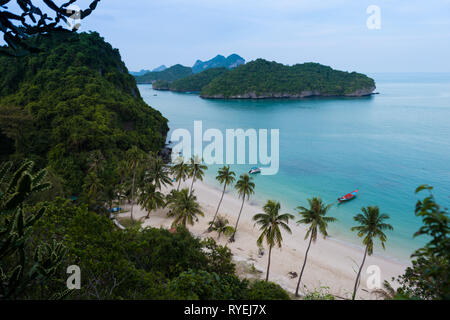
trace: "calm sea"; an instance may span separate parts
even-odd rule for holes
[[[220,130],[242,128],[280,129],[280,169],[276,176],[255,176],[256,192],[253,201],[261,205],[268,199],[280,200],[283,211],[294,213],[297,206],[307,204],[305,199],[320,195],[326,202],[335,204],[329,213],[339,220],[330,226],[330,236],[357,245],[362,242],[349,229],[354,225],[353,216],[359,212],[362,206],[378,205],[382,212],[389,214],[394,231],[388,233],[388,241],[386,251],[377,248],[378,253],[406,261],[411,253],[426,242],[425,238],[412,238],[413,233],[421,226],[421,221],[414,216],[414,206],[419,197],[414,194],[415,188],[422,184],[432,185],[438,202],[446,208],[450,202],[450,74],[407,73],[401,74],[370,74],[376,81],[378,95],[365,98],[340,98],[296,100],[232,101],[203,100],[198,95],[156,91],[152,90],[150,85],[139,85],[141,94],[147,103],[160,111],[168,119],[171,130],[183,128],[193,131],[194,120],[203,120],[203,129],[216,128]],[[348,203],[337,205],[337,198],[358,188],[360,193],[356,199]],[[207,173],[206,182],[218,186],[214,179],[218,166],[211,166]],[[234,165],[234,169],[239,173],[246,172],[253,165]]]

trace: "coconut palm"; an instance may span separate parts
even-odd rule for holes
[[[298,298],[299,295],[298,292],[302,277],[306,264],[308,255],[310,248],[312,242],[316,242],[318,234],[321,233],[325,240],[328,234],[327,231],[328,224],[337,220],[336,218],[326,216],[327,212],[331,208],[332,204],[326,205],[320,197],[313,197],[312,199],[308,199],[309,208],[301,206],[297,207],[298,213],[301,217],[297,222],[299,224],[310,225],[305,236],[305,241],[309,236],[309,243],[306,251],[304,260],[298,281],[295,294]]]
[[[97,208],[97,206],[101,201],[100,197],[104,189],[104,185],[102,184],[101,180],[96,173],[92,169],[87,175],[84,180],[83,189],[85,190],[90,208]]]
[[[291,233],[291,230],[288,226],[289,220],[295,217],[291,214],[286,213],[281,215],[279,212],[281,207],[279,202],[268,200],[264,207],[263,206],[264,213],[256,214],[253,218],[256,226],[257,223],[260,227],[261,235],[258,237],[257,242],[258,247],[262,247],[264,239],[269,247],[268,262],[266,276],[266,281],[268,281],[269,275],[271,258],[271,254],[272,248],[276,245],[281,248],[283,239],[282,238],[280,227],[289,233]]]
[[[90,172],[92,170],[98,174],[102,173],[104,170],[104,162],[105,158],[100,150],[95,150],[90,152],[88,156],[87,161],[89,168]]]
[[[145,153],[141,150],[135,146],[131,147],[126,153],[127,163],[129,171],[132,175],[131,199],[131,214],[130,212],[131,221],[134,222],[133,212],[134,204],[135,185],[136,177],[136,173],[145,157]]]
[[[216,239],[220,239],[220,236],[223,234],[227,236],[231,235],[234,231],[233,227],[229,225],[229,220],[224,217],[220,215],[218,215],[214,222],[212,221],[210,222],[210,226],[211,230],[217,232],[218,234],[218,238]]]
[[[172,174],[178,182],[177,191],[179,191],[180,185],[182,180],[185,180],[188,176],[188,169],[189,169],[188,165],[184,162],[184,158],[182,157],[178,157],[174,164],[171,168],[171,172]]]
[[[193,225],[194,221],[198,221],[197,215],[204,216],[199,204],[195,195],[191,194],[187,188],[180,191],[175,191],[172,195],[168,204],[171,210],[168,215],[170,217],[176,217],[172,224],[173,227],[177,225],[182,225],[187,227],[187,224]]]
[[[358,272],[353,291],[352,300],[356,298],[356,293],[362,269],[364,265],[367,255],[371,256],[373,253],[374,242],[372,241],[377,237],[380,241],[383,249],[385,249],[385,243],[387,238],[384,232],[386,230],[393,230],[393,227],[389,224],[383,222],[390,217],[386,214],[380,214],[378,206],[368,206],[361,209],[362,213],[357,214],[354,219],[359,225],[351,228],[351,231],[357,231],[358,237],[363,238],[363,243],[365,246],[365,250],[363,259]]]
[[[207,168],[207,166],[202,164],[202,160],[200,160],[197,156],[190,158],[190,162],[188,166],[188,176],[192,178],[192,181],[190,189],[190,193],[192,194],[193,190],[193,186],[196,180],[203,180],[204,172]]]
[[[234,172],[230,170],[230,166],[225,166],[218,170],[218,174],[215,179],[221,183],[219,184],[223,184],[223,191],[218,205],[213,219],[208,230],[211,231],[212,229],[211,227],[214,223],[216,219],[219,209],[223,199],[225,191],[227,186],[232,184],[235,180],[235,172]]]
[[[157,187],[154,184],[148,183],[141,189],[141,193],[139,195],[138,202],[147,212],[146,220],[148,219],[151,211],[163,207],[165,203],[164,196],[161,192],[157,191]]]
[[[255,185],[252,180],[254,179],[248,175],[247,173],[241,175],[235,186],[235,188],[238,192],[240,198],[242,198],[242,202],[239,214],[236,223],[233,234],[230,239],[231,243],[235,241],[235,236],[242,211],[245,199],[249,200],[250,196],[250,195],[254,194],[254,191]]]
[[[145,171],[145,178],[144,180],[146,184],[150,182],[150,183],[154,184],[157,190],[161,190],[162,186],[172,185],[172,182],[170,178],[170,170],[168,165],[164,162],[162,158],[158,156],[150,155],[147,160]]]

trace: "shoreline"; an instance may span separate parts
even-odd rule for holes
[[[305,293],[303,285],[306,285],[308,291],[322,287],[329,287],[329,292],[336,296],[350,298],[356,276],[356,271],[362,259],[364,250],[335,238],[329,237],[325,240],[319,237],[316,243],[312,244],[302,281],[301,292]],[[194,191],[205,215],[196,222],[194,226],[188,226],[189,231],[200,238],[213,237],[220,245],[227,245],[233,254],[234,261],[242,261],[260,271],[261,277],[265,275],[267,263],[267,253],[259,257],[256,240],[260,233],[252,220],[253,215],[263,211],[260,206],[247,201],[244,206],[236,235],[236,241],[232,243],[227,243],[227,237],[223,236],[217,240],[217,233],[205,233],[209,222],[214,215],[221,193],[217,188],[201,181],[195,181]],[[296,225],[292,220],[289,224],[293,234],[283,233],[283,249],[273,248],[269,281],[275,282],[291,293],[295,292],[298,277],[292,279],[288,276],[288,272],[294,272],[299,273],[308,242],[303,239],[306,231],[305,227]],[[360,299],[377,299],[367,287],[366,282],[368,275],[365,271],[369,265],[375,265],[379,267],[381,274],[381,285],[385,279],[391,282],[391,278],[403,274],[407,264],[401,263],[376,254],[367,257],[361,277],[361,283],[357,294]],[[234,225],[242,202],[230,191],[225,193],[219,214],[226,216],[230,224]],[[173,219],[167,217],[167,209],[160,209],[150,213],[150,218],[144,221],[142,226],[170,228]],[[141,219],[148,213],[135,205],[135,219]],[[181,187],[189,187],[191,181],[187,180],[181,183]],[[171,188],[166,188],[161,191],[166,194]],[[128,216],[128,212],[120,216]]]
[[[403,265],[409,265],[410,263],[409,257],[415,249],[407,250],[401,252],[397,255],[393,254],[387,254],[387,251],[380,251],[379,243],[375,243],[375,246],[373,255],[392,262]],[[364,250],[364,247],[359,243],[353,242],[345,237],[338,237],[330,234],[330,229],[329,234],[327,240],[334,241],[350,248],[360,250]],[[256,193],[251,197],[250,202],[246,202],[246,204],[257,207],[262,211],[262,207],[268,199],[275,200],[274,198],[269,196],[266,194],[263,195]],[[222,189],[214,185],[215,181],[215,173],[211,175],[211,173],[207,171],[204,178],[203,183],[209,187],[221,193]],[[237,194],[233,191],[231,192],[229,191],[225,194],[229,194],[237,199]],[[348,228],[338,228],[339,232],[343,234]],[[287,211],[286,206],[283,207],[283,201],[281,200],[280,202],[282,206],[282,212]],[[303,228],[305,230],[304,226],[300,225],[299,228]],[[389,245],[388,241],[387,248]],[[356,235],[353,236],[356,238]]]

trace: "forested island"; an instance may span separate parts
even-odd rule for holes
[[[372,94],[376,87],[374,80],[360,73],[339,71],[317,63],[306,63],[289,66],[274,62],[270,62],[263,59],[257,59],[215,78],[201,90],[201,97],[205,98],[228,99],[253,99],[276,98],[302,98],[316,96],[326,97],[333,96],[359,97]]]

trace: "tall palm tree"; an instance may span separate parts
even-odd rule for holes
[[[204,214],[202,211],[195,195],[191,194],[187,188],[185,188],[178,192],[175,191],[168,205],[171,210],[168,215],[171,217],[176,217],[171,226],[182,225],[187,227],[187,224],[194,225],[194,221],[198,220],[197,215],[204,216]]]
[[[218,170],[218,174],[215,179],[221,183],[219,184],[223,184],[223,191],[218,205],[213,219],[208,230],[210,231],[213,229],[211,228],[215,221],[221,204],[224,196],[225,191],[227,186],[232,184],[235,180],[235,172],[234,172],[230,170],[230,166],[225,166]]]
[[[264,213],[256,214],[253,218],[256,226],[257,223],[260,227],[261,234],[257,240],[257,244],[260,248],[262,246],[264,239],[269,247],[268,262],[266,276],[266,282],[269,278],[270,265],[271,261],[271,254],[272,248],[276,245],[281,248],[283,239],[282,238],[280,227],[289,233],[291,233],[291,230],[288,226],[289,220],[295,217],[291,214],[286,213],[282,214],[279,213],[281,206],[279,202],[268,200],[264,207],[263,206]]]
[[[177,191],[179,191],[180,185],[182,180],[185,180],[188,176],[188,169],[189,169],[188,165],[184,162],[184,158],[182,157],[178,157],[175,163],[171,168],[171,172],[172,174],[178,182]]]
[[[127,162],[129,171],[130,172],[132,173],[132,177],[131,200],[131,211],[130,218],[131,216],[131,221],[134,222],[133,212],[134,204],[135,185],[136,177],[136,173],[145,157],[145,153],[137,147],[133,145],[133,147],[129,149],[126,153]]]
[[[331,208],[332,204],[326,205],[324,203],[320,197],[313,197],[312,199],[308,199],[309,208],[301,206],[297,207],[299,211],[298,214],[302,217],[296,223],[301,224],[309,225],[308,231],[305,236],[305,241],[308,237],[310,238],[309,242],[302,267],[299,277],[297,285],[295,294],[298,298],[299,295],[298,292],[310,248],[312,242],[316,242],[319,232],[325,239],[328,234],[327,231],[328,224],[337,220],[336,218],[326,216],[327,212]]]
[[[102,173],[104,170],[104,162],[105,158],[100,150],[95,150],[90,152],[88,156],[87,161],[89,168],[89,170],[92,170],[98,174]]]
[[[380,213],[378,206],[368,206],[361,209],[362,213],[357,214],[354,219],[359,225],[351,228],[351,231],[357,231],[358,237],[363,238],[363,243],[365,246],[365,250],[363,259],[358,272],[353,291],[352,300],[355,300],[358,285],[362,269],[364,265],[367,255],[371,256],[373,253],[374,242],[372,241],[377,237],[380,241],[383,249],[385,249],[385,243],[387,238],[384,232],[386,230],[394,230],[391,225],[384,222],[385,220],[389,219],[389,215]]]
[[[220,215],[218,215],[214,222],[210,221],[211,230],[217,232],[218,234],[218,238],[216,239],[220,239],[221,234],[227,235],[231,235],[235,231],[233,227],[229,225],[229,220],[224,217]]]
[[[161,157],[153,155],[150,155],[147,160],[146,169],[145,167],[146,172],[145,177],[145,183],[151,182],[155,185],[156,189],[161,190],[162,186],[173,185],[169,175],[170,171],[169,166],[165,163]]]
[[[190,189],[190,193],[192,194],[193,188],[193,186],[196,180],[203,180],[204,172],[207,168],[207,166],[202,164],[202,160],[201,160],[196,156],[190,159],[189,167],[188,172],[188,176],[192,178],[192,181]]]
[[[88,199],[89,207],[95,209],[97,205],[101,202],[101,196],[104,189],[104,186],[101,181],[97,174],[92,169],[87,175],[84,180],[83,188],[85,191]]]
[[[242,202],[240,210],[233,234],[230,239],[231,243],[235,241],[235,236],[242,211],[245,199],[249,200],[250,196],[250,195],[254,194],[254,192],[255,184],[252,182],[253,178],[248,175],[247,173],[241,175],[235,186],[235,188],[238,192],[240,198],[242,198]]]
[[[147,183],[142,189],[139,195],[138,202],[147,212],[146,220],[148,219],[151,211],[160,208],[164,207],[165,202],[164,200],[164,196],[161,192],[157,191],[157,187],[153,184]]]

